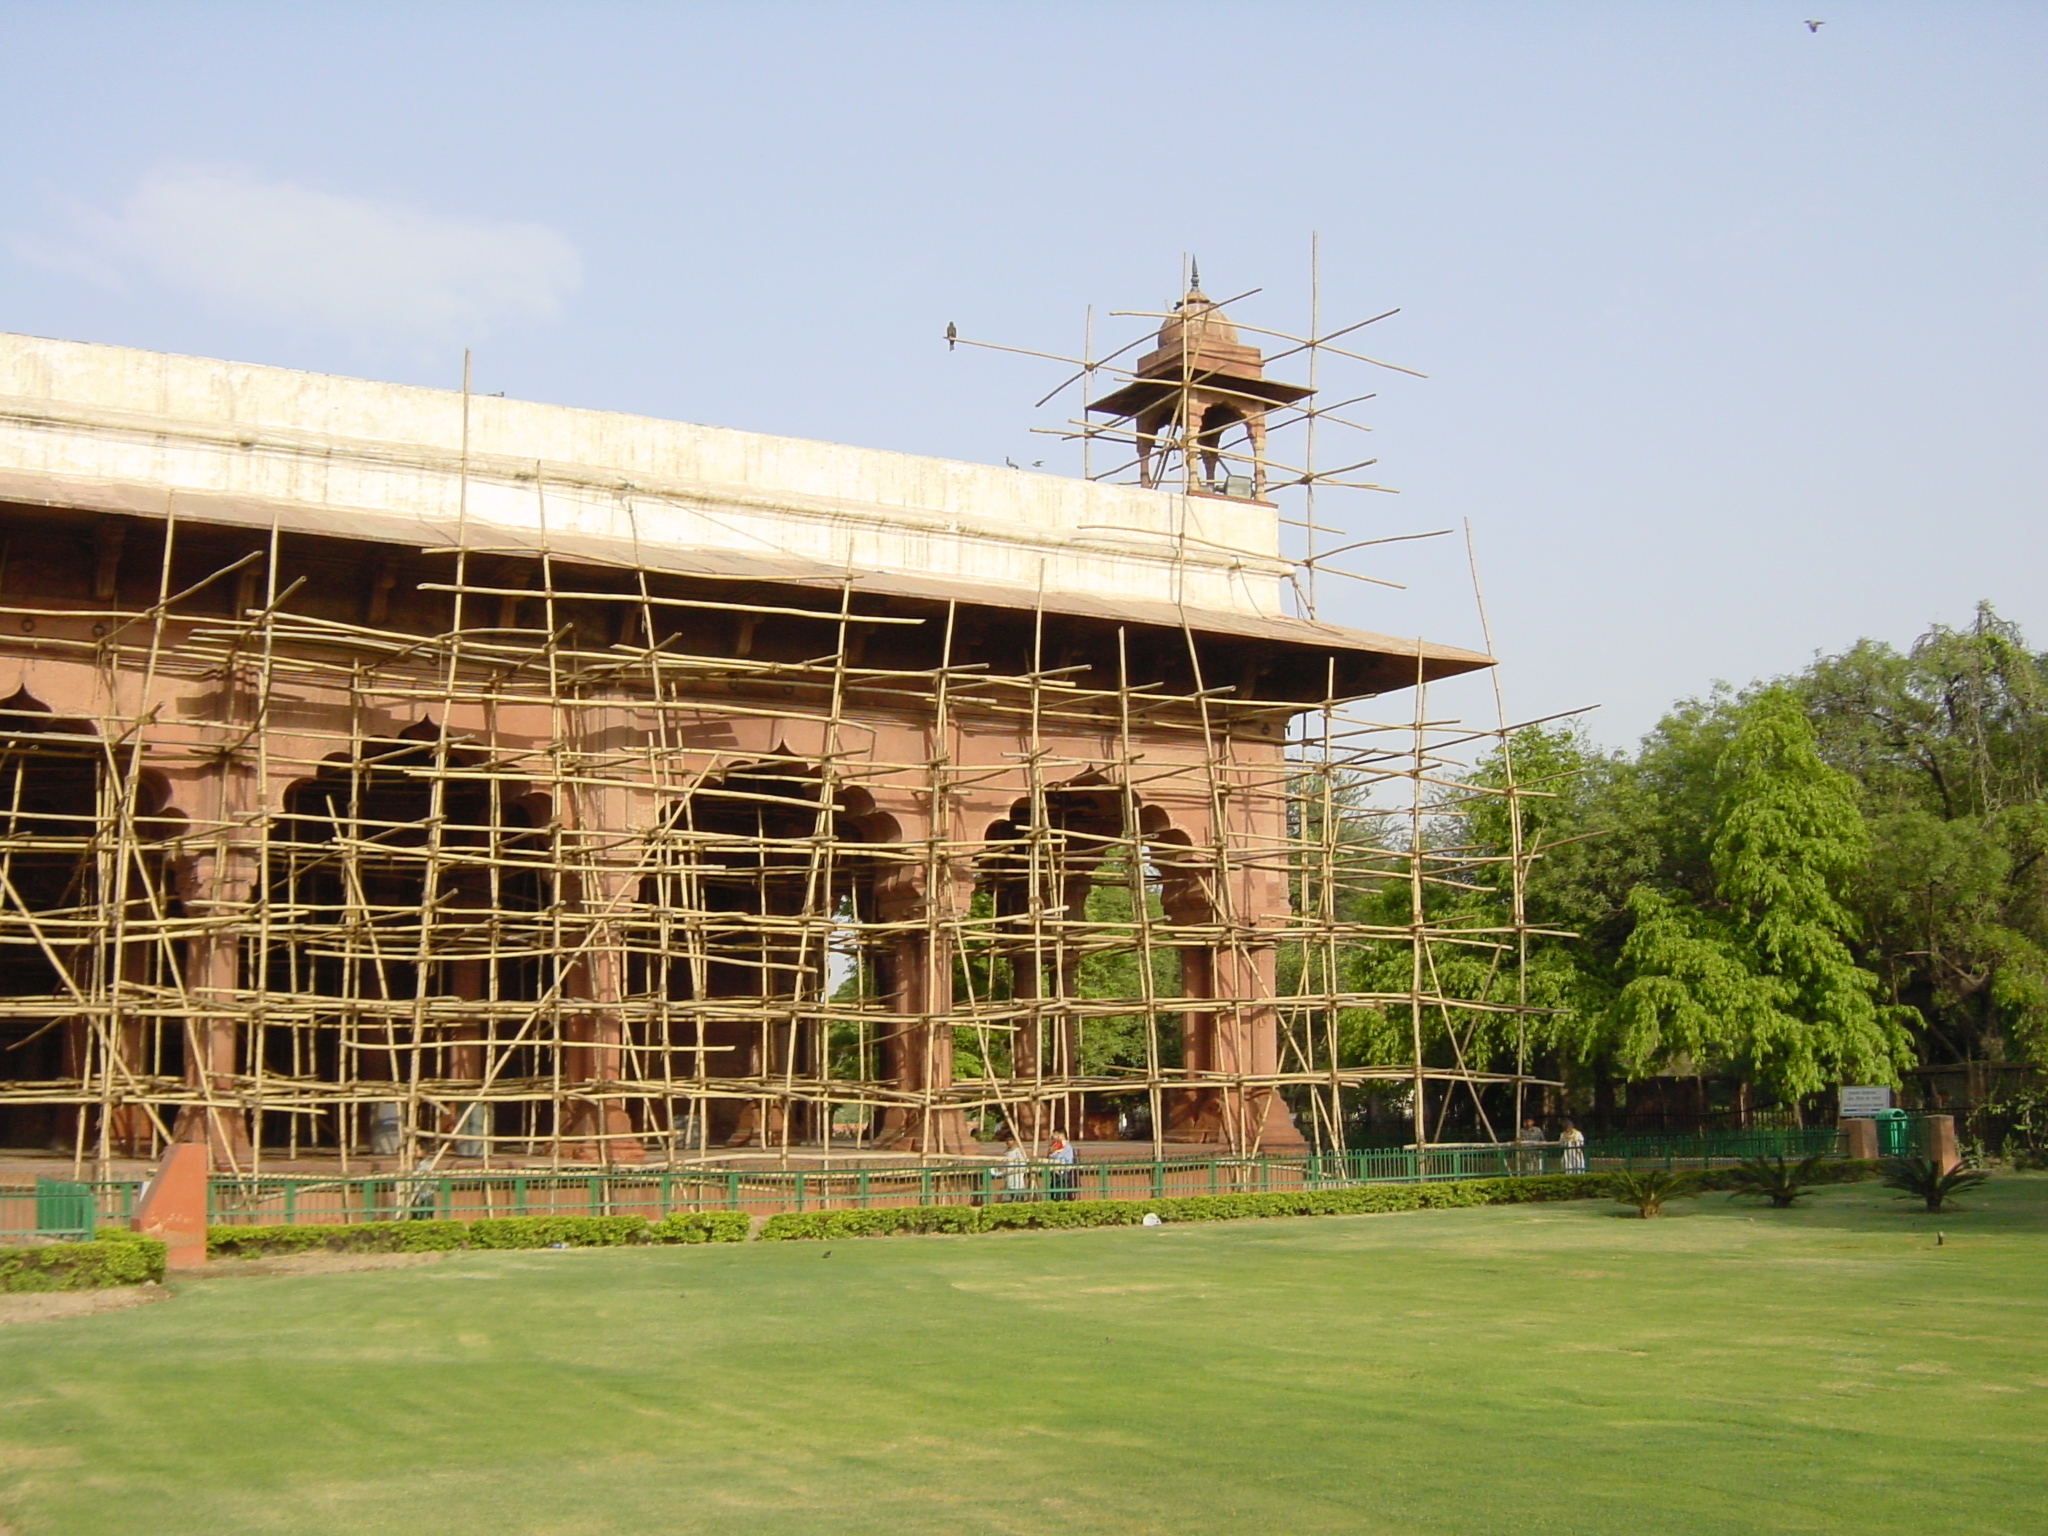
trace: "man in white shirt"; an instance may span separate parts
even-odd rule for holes
[[[1029,1159],[1020,1141],[1013,1136],[1008,1139],[1008,1145],[1003,1164],[1003,1200],[1014,1201],[1024,1198],[1028,1180]]]

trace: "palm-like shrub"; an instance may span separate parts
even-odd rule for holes
[[[1759,1156],[1745,1161],[1732,1171],[1733,1186],[1729,1197],[1752,1196],[1768,1198],[1775,1209],[1791,1208],[1797,1199],[1819,1184],[1818,1171],[1824,1160],[1820,1155],[1809,1156],[1793,1166],[1780,1154],[1772,1159]]]
[[[1642,1218],[1658,1216],[1667,1201],[1695,1196],[1700,1192],[1689,1176],[1669,1169],[1654,1168],[1639,1170],[1623,1170],[1610,1175],[1610,1191],[1617,1202],[1634,1207]]]
[[[1984,1184],[1990,1176],[1985,1172],[1957,1167],[1945,1171],[1930,1159],[1919,1157],[1886,1159],[1883,1165],[1882,1182],[1884,1186],[1901,1191],[1899,1198],[1921,1198],[1927,1212],[1939,1212],[1948,1198]]]

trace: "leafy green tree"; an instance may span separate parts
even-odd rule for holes
[[[1528,1019],[1529,1041],[1558,1067],[1595,1059],[1600,1051],[1596,1024],[1609,1010],[1618,987],[1617,952],[1627,930],[1627,892],[1661,868],[1660,850],[1641,812],[1633,765],[1618,754],[1600,752],[1576,725],[1526,727],[1477,764],[1468,781],[1478,792],[1461,808],[1462,840],[1477,858],[1468,880],[1486,893],[1476,904],[1497,924],[1513,918],[1512,854],[1518,840],[1524,863],[1523,918],[1533,931],[1500,992],[1543,1010]],[[1503,792],[1511,782],[1518,791],[1512,800]]]
[[[2041,804],[2048,785],[2048,677],[2016,627],[1983,604],[1966,630],[1934,625],[1904,655],[1880,642],[1863,641],[1838,656],[1824,658],[1791,684],[1814,719],[1823,756],[1858,779],[1873,815],[1917,807],[1946,820],[1991,815],[2012,806]]]
[[[2048,675],[2016,627],[1981,605],[1969,628],[1932,627],[1907,653],[1868,640],[1820,662],[1792,684],[1814,719],[1822,754],[1858,779],[1872,832],[1873,855],[1850,897],[1866,923],[1872,959],[1893,998],[1914,1008],[1922,1056],[1929,1060],[1999,1059],[2014,1051],[2048,1060],[2048,818]]]
[[[1891,1081],[1911,1062],[2048,1054],[2048,671],[2014,627],[1984,607],[1965,628],[1934,627],[1906,651],[1867,641],[1783,680],[1680,702],[1632,754],[1602,753],[1572,728],[1532,727],[1473,769],[1463,793],[1420,828],[1431,926],[1471,934],[1471,943],[1433,945],[1428,983],[1448,997],[1526,1001],[1542,1010],[1524,1023],[1532,1067],[1579,1084],[1661,1072],[1734,1074],[1791,1099],[1845,1079]],[[1337,873],[1297,880],[1297,907],[1354,923],[1405,927],[1412,899],[1405,852],[1415,829],[1334,786],[1305,800],[1299,831],[1335,837]],[[1406,943],[1358,938],[1282,969],[1289,991],[1405,992],[1409,978]],[[1410,1047],[1405,1009],[1346,1008],[1337,1027],[1347,1063],[1401,1059]],[[1488,946],[1485,932],[1512,926],[1513,807],[1525,860],[1526,945]],[[1465,1051],[1506,1064],[1512,1029],[1478,1020]],[[1423,1042],[1432,1062],[1449,1059],[1444,1033],[1432,1019]]]
[[[1635,924],[1621,950],[1626,979],[1610,1017],[1620,1058],[1639,1072],[1676,1058],[1735,1064],[1786,1098],[1796,1098],[1840,1081],[1895,1082],[1912,1054],[1897,1008],[1878,1001],[1878,978],[1859,964],[1853,949],[1858,920],[1841,898],[1868,858],[1870,843],[1853,779],[1820,759],[1811,728],[1790,690],[1769,687],[1725,713],[1725,733],[1706,715],[1680,723],[1688,746],[1726,734],[1711,775],[1711,799],[1686,786],[1710,811],[1698,835],[1706,844],[1706,890],[1698,880],[1639,886],[1628,900]]]
[[[1877,962],[1893,996],[1914,1007],[1924,1054],[1933,1060],[1997,1059],[2011,1046],[2040,1059],[2048,1056],[2048,952],[2043,951],[2036,890],[2048,808],[2023,805],[1991,815],[1944,820],[1924,810],[1904,810],[1878,818],[1873,827],[1874,851],[1855,896],[1876,938]]]

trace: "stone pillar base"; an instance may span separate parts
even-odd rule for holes
[[[1168,1123],[1160,1139],[1169,1143],[1223,1146],[1248,1153],[1256,1151],[1297,1152],[1308,1145],[1281,1096],[1270,1090],[1243,1090],[1243,1108],[1232,1102],[1240,1090],[1203,1088],[1167,1094],[1164,1105]],[[1249,1123],[1251,1144],[1240,1148],[1234,1145],[1242,1134],[1239,1125]]]
[[[205,1145],[212,1168],[246,1169],[254,1159],[247,1113],[239,1108],[216,1108],[188,1105],[181,1109],[173,1122],[172,1133],[174,1145]]]
[[[1852,1160],[1874,1160],[1878,1157],[1875,1121],[1862,1117],[1849,1117],[1838,1120],[1838,1128],[1844,1136],[1844,1156]]]
[[[934,1155],[949,1155],[971,1152],[977,1147],[969,1133],[964,1112],[958,1109],[944,1108],[928,1112],[902,1109],[885,1109],[874,1143],[878,1149]]]
[[[165,1242],[167,1269],[201,1267],[207,1262],[208,1148],[196,1140],[167,1147],[156,1174],[143,1189],[129,1223],[133,1231]]]
[[[583,1102],[571,1106],[556,1149],[557,1156],[569,1161],[609,1164],[637,1164],[646,1161],[646,1148],[637,1135],[625,1110],[618,1105]]]
[[[1945,1173],[1961,1166],[1955,1121],[1952,1115],[1934,1115],[1926,1117],[1926,1155],[1938,1170]]]

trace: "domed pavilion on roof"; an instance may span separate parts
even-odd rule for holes
[[[1273,407],[1294,404],[1314,393],[1310,388],[1264,378],[1262,349],[1241,341],[1236,327],[1200,287],[1196,278],[1159,329],[1156,348],[1140,357],[1132,380],[1087,407],[1089,411],[1134,421],[1142,485],[1159,486],[1171,473],[1176,459],[1187,491],[1262,499],[1266,490],[1267,413]],[[1234,451],[1226,441],[1233,428],[1243,429],[1245,445]]]

